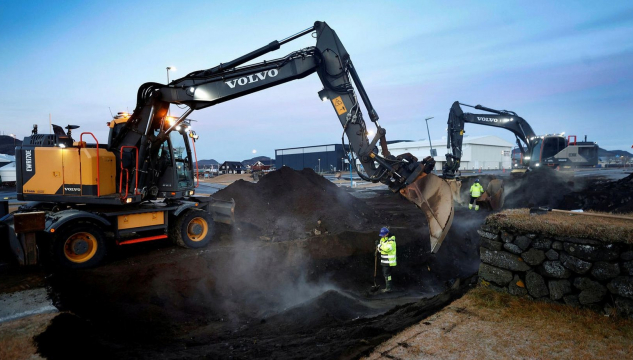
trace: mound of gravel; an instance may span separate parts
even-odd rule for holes
[[[597,184],[579,192],[574,192],[565,196],[561,208],[568,209],[578,209],[620,213],[628,213],[633,212],[633,173],[625,178],[615,181],[606,182]]]

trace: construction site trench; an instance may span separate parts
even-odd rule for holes
[[[477,230],[489,213],[456,206],[453,225],[440,251],[431,256],[426,220],[420,210],[403,198],[386,190],[359,191],[342,188],[308,169],[297,171],[284,168],[263,177],[257,184],[239,180],[213,196],[223,199],[236,199],[236,225],[217,227],[212,243],[203,250],[180,249],[164,241],[111,249],[108,262],[100,267],[83,271],[54,271],[47,281],[49,294],[62,312],[36,340],[40,353],[53,359],[88,353],[91,358],[277,358],[281,359],[318,358],[357,358],[406,327],[422,320],[465,292],[472,284],[480,262]],[[599,178],[573,179],[554,173],[532,178],[506,180],[506,207],[559,206],[583,189],[606,180]],[[379,228],[389,225],[398,243],[398,264],[393,275],[396,290],[388,295],[368,292],[374,284],[374,251]],[[466,196],[471,179],[467,177],[462,188],[462,197]],[[525,190],[528,181],[539,182],[532,192]],[[377,282],[383,284],[379,266]]]

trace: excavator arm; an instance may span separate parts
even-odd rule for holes
[[[372,105],[347,51],[334,31],[324,22],[315,22],[314,26],[280,41],[276,41],[231,61],[206,70],[195,71],[166,85],[155,83],[146,83],[139,88],[136,108],[129,120],[111,132],[109,146],[111,150],[130,152],[133,146],[138,149],[139,177],[138,184],[145,199],[152,194],[146,190],[154,185],[152,153],[192,112],[294,80],[302,78],[316,72],[324,87],[318,94],[321,100],[331,102],[343,130],[343,141],[347,136],[353,165],[357,165],[354,156],[358,158],[363,170],[356,169],[359,176],[366,181],[385,183],[394,192],[398,192],[421,208],[429,221],[431,237],[431,252],[437,252],[452,223],[453,211],[451,192],[447,183],[431,173],[435,162],[430,156],[420,161],[410,154],[394,156],[389,153],[385,136],[387,131],[378,123],[379,117]],[[301,36],[312,33],[317,40],[315,46],[295,51],[281,58],[248,65],[243,64],[272,51]],[[185,105],[189,108],[173,123],[166,123],[166,115],[169,104]],[[377,132],[373,139],[369,140],[366,124],[357,94],[362,99],[370,121],[374,122]]]

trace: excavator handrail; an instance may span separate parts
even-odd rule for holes
[[[99,147],[99,143],[97,139],[92,132],[82,132],[80,135],[80,143],[83,142],[82,138],[84,134],[88,134],[92,136],[96,143],[97,157],[97,197],[100,197],[100,162]],[[81,148],[79,148],[79,153],[81,150]]]

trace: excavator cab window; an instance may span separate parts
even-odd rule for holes
[[[181,133],[178,131],[172,131],[170,134],[170,140],[173,157],[175,161],[177,181],[179,188],[188,188],[193,186],[193,173],[189,153],[188,140],[185,133]]]

